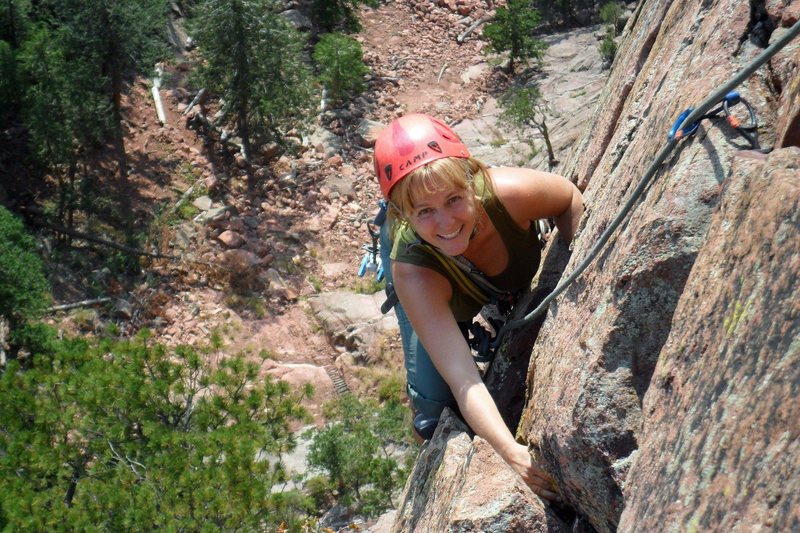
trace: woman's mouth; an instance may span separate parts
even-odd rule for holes
[[[451,240],[457,237],[461,232],[463,228],[463,225],[458,228],[458,229],[451,233],[447,234],[437,234],[437,238],[438,237],[443,240]]]

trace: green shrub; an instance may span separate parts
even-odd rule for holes
[[[613,28],[614,35],[616,36],[617,30],[617,26],[622,15],[622,6],[618,3],[612,1],[603,6],[600,11],[600,17],[602,21]]]
[[[404,484],[407,471],[404,465],[400,465],[390,451],[388,443],[400,443],[408,440],[408,428],[405,416],[408,409],[397,401],[390,401],[379,407],[376,402],[361,400],[353,395],[345,395],[331,407],[333,421],[328,423],[325,427],[314,432],[309,450],[308,461],[313,468],[327,472],[329,481],[339,494],[339,504],[354,505],[359,512],[368,515],[375,515],[392,506],[392,493]]]
[[[489,40],[489,49],[496,52],[509,52],[509,71],[513,74],[515,65],[519,60],[533,59],[539,62],[543,57],[546,46],[544,42],[533,37],[533,33],[540,20],[540,15],[536,9],[531,8],[527,0],[509,0],[508,7],[497,7],[495,17],[495,22],[488,24],[484,30],[484,36]]]
[[[18,338],[29,354],[27,370],[12,359],[0,376],[0,526],[5,531],[271,531],[286,526],[282,531],[298,531],[311,501],[299,492],[274,492],[287,478],[280,461],[265,460],[265,456],[278,456],[295,446],[290,425],[306,417],[300,403],[312,390],[293,391],[288,384],[260,376],[260,367],[242,355],[224,358],[210,346],[196,348],[185,346],[170,349],[152,341],[145,330],[133,341],[57,339],[53,331],[41,326],[25,327]]]
[[[535,128],[542,136],[547,150],[549,164],[551,168],[557,164],[547,124],[547,116],[550,110],[540,91],[537,87],[511,87],[499,97],[498,102],[502,110],[499,117],[501,123],[510,126],[524,136],[525,128]],[[528,140],[533,158],[539,150],[533,145],[533,140]]]
[[[327,89],[329,98],[336,103],[340,103],[351,95],[365,91],[366,85],[364,77],[369,71],[363,61],[363,53],[360,43],[354,39],[345,35],[337,33],[331,33],[323,36],[315,47],[314,58],[319,70],[319,79],[323,86]]]
[[[610,26],[605,29],[607,30],[599,48],[601,57],[606,68],[610,67],[614,60],[618,48],[615,40],[614,29]]]
[[[317,509],[329,508],[334,503],[334,486],[326,476],[315,476],[305,481],[305,490],[314,503]]]
[[[13,326],[18,325],[41,312],[49,305],[49,286],[43,273],[43,266],[41,260],[34,252],[35,246],[33,238],[26,232],[21,221],[5,208],[0,205],[0,316],[6,317]]]
[[[405,382],[400,371],[389,375],[378,384],[377,392],[378,400],[382,402],[395,402],[399,404],[405,394]]]

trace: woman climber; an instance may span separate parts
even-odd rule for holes
[[[482,279],[481,285],[511,296],[528,287],[539,266],[541,246],[536,229],[536,220],[553,218],[563,240],[570,241],[584,209],[580,191],[562,176],[521,168],[489,168],[474,158],[456,134],[440,120],[423,114],[412,114],[396,119],[380,132],[375,144],[374,163],[381,191],[389,206],[389,222],[381,227],[381,253],[384,270],[399,299],[396,311],[401,330],[407,374],[408,393],[416,411],[415,431],[428,438],[445,406],[458,410],[475,433],[485,439],[537,494],[548,499],[559,499],[546,474],[534,464],[527,447],[515,441],[480,376],[464,334],[465,328],[480,311],[484,301],[459,278],[458,261],[467,263]]]

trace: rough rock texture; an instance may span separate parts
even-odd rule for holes
[[[773,151],[767,160],[737,157],[703,247],[675,312],[672,331],[659,358],[653,383],[644,400],[645,419],[639,452],[626,479],[626,505],[619,530],[630,531],[652,530],[668,522],[675,531],[718,529],[728,531],[776,530],[800,531],[800,397],[800,301],[797,297],[797,273],[800,268],[800,148],[794,147]]]
[[[556,159],[563,161],[569,154],[573,145],[582,132],[604,86],[608,72],[603,70],[596,35],[599,27],[595,26],[556,33],[543,38],[548,46],[540,70],[531,69],[529,85],[534,84],[539,88],[549,110],[547,124]],[[527,166],[533,168],[548,169],[548,156],[541,133],[531,128],[522,135],[512,134],[507,126],[498,121],[500,110],[494,97],[475,103],[481,110],[480,115],[463,120],[454,126],[454,130],[469,147],[473,155],[488,164]],[[480,73],[480,68],[488,69],[488,63],[480,63],[469,70]],[[533,142],[539,152],[532,155],[529,142]],[[557,164],[551,171],[557,173],[561,170]]]
[[[397,533],[412,531],[421,532],[446,532],[450,533],[478,531],[489,533],[512,533],[565,532],[570,531],[557,515],[529,490],[484,440],[477,438],[473,442],[468,435],[465,426],[447,410],[432,440],[423,447],[406,486],[406,495],[395,520],[393,531]]]
[[[516,428],[519,423],[522,410],[526,398],[525,394],[531,350],[544,319],[544,315],[521,327],[513,335],[509,335],[500,353],[489,367],[484,377],[485,382],[509,428]],[[544,250],[542,264],[532,283],[534,289],[521,297],[510,316],[511,321],[520,319],[537,307],[541,302],[556,286],[570,258],[569,248],[555,233]]]
[[[796,293],[799,251],[798,196],[800,149],[778,149],[768,157],[756,152],[723,121],[706,120],[694,137],[680,143],[600,256],[568,290],[551,305],[531,352],[526,402],[517,435],[529,444],[542,466],[553,475],[576,517],[569,527],[601,531],[718,530],[800,529],[797,494],[800,465],[797,395],[800,321]],[[593,120],[562,170],[585,191],[587,209],[564,274],[572,272],[605,230],[665,142],[668,131],[683,110],[696,105],[746,65],[795,20],[800,1],[674,0],[641,1],[626,27],[619,52]],[[762,147],[799,145],[800,38],[737,88],[756,110]],[[448,483],[437,470],[437,508],[441,514],[454,508],[443,503],[465,480],[461,470]],[[513,334],[505,349],[533,342],[530,330]],[[438,515],[439,526],[456,515]],[[409,488],[426,482],[413,476]]]

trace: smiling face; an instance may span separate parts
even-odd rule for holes
[[[455,256],[464,253],[468,246],[477,221],[477,209],[472,190],[456,187],[450,187],[438,192],[428,193],[417,200],[411,213],[409,213],[408,219],[414,229],[421,238],[440,249],[446,255]]]
[[[391,194],[391,217],[406,219],[421,238],[440,249],[446,255],[458,255],[465,252],[476,223],[480,201],[473,188],[473,177],[480,172],[484,177],[483,182],[486,190],[490,190],[491,184],[483,164],[474,159],[449,157],[436,160],[415,170],[393,188]]]

